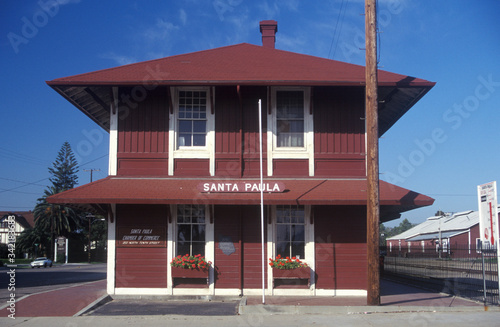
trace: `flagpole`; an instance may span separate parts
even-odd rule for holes
[[[264,214],[263,191],[263,155],[262,144],[263,146],[262,139],[262,102],[260,98],[258,103],[259,113],[259,139],[260,143],[259,147],[260,161],[260,191],[261,213],[261,237],[262,259],[262,304],[265,304],[265,263],[266,265],[264,246]]]

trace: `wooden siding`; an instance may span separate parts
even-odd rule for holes
[[[167,288],[167,272],[168,264],[167,253],[167,246],[162,247],[116,247],[116,265],[115,269],[116,279],[116,287],[141,288]],[[167,221],[168,206],[160,205],[117,205],[116,222],[117,229],[122,227],[145,228],[151,228],[151,226],[164,226],[166,231]]]
[[[177,178],[179,176],[192,177],[206,177],[210,176],[209,165],[209,159],[174,159],[174,174]]]
[[[317,278],[316,283],[316,289],[367,289],[367,280],[366,267],[367,263],[366,252],[366,208],[362,206],[319,206],[314,208],[315,238],[315,245],[316,265],[315,270]]]
[[[118,175],[166,175],[168,172],[167,166],[168,150],[168,100],[166,88],[158,87],[153,90],[146,92],[145,88],[140,89],[145,92],[138,92],[136,88],[130,88],[120,89],[120,95],[118,127]]]
[[[242,212],[242,225],[243,237],[242,235],[244,257],[243,262],[243,287],[247,289],[258,288],[262,288],[262,250],[261,243],[260,206],[246,206]],[[267,277],[267,263],[266,261],[265,273]],[[264,252],[267,253],[267,246],[265,246]],[[265,235],[265,240],[263,241],[267,242],[267,236]]]
[[[261,241],[260,218],[260,206],[215,206],[215,237],[216,243],[215,250],[216,288],[234,288],[241,289],[241,287],[248,289],[262,287],[262,264]],[[219,247],[221,237],[228,237],[232,238],[235,251],[232,255],[225,255]],[[241,260],[241,250],[244,253],[243,260]],[[241,249],[239,244],[241,238]],[[265,270],[267,275],[267,264]],[[267,251],[267,245],[264,250]]]
[[[215,288],[228,288],[241,289],[241,284],[240,275],[242,268],[240,240],[241,234],[241,228],[242,212],[245,210],[243,206],[215,206],[214,214],[215,216],[215,258],[214,262],[215,266]],[[221,241],[227,242],[231,239],[235,252],[230,254],[226,254],[221,250],[220,245]]]
[[[365,156],[364,97],[364,89],[360,87],[315,87],[313,91],[314,115],[315,176],[328,177],[354,177],[365,176]]]

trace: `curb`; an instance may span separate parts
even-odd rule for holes
[[[85,307],[75,314],[72,316],[75,317],[81,316],[113,300],[111,296],[109,294],[105,294]]]
[[[269,305],[252,305],[248,306],[240,303],[238,314],[242,315],[253,314],[265,314],[269,315],[284,314],[349,314],[355,314],[400,313],[439,312],[484,312],[489,311],[496,312],[500,312],[500,307],[443,307],[407,306],[291,306]]]

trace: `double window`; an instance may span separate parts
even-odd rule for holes
[[[177,234],[176,255],[180,255],[182,256],[186,254],[193,255],[201,254],[203,257],[205,254],[205,243],[206,239],[205,234],[206,229],[205,206],[203,205],[179,205],[177,208]]]

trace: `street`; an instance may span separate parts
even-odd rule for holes
[[[0,299],[1,303],[5,303],[9,298],[8,288],[12,281],[8,273],[11,269],[15,269],[14,283],[16,298],[19,299],[24,296],[31,294],[52,290],[62,287],[67,287],[75,284],[79,284],[87,282],[101,280],[106,278],[106,264],[95,264],[91,265],[83,264],[70,264],[66,265],[56,265],[50,268],[36,268],[32,269],[28,266],[19,266],[16,268],[1,268],[0,273],[0,285],[2,285],[2,290],[0,293]]]

